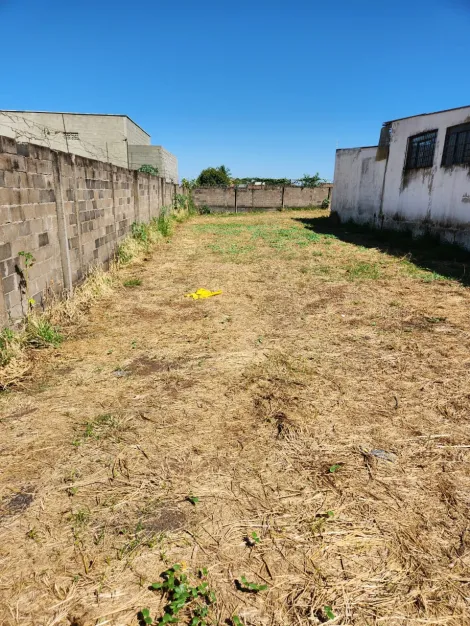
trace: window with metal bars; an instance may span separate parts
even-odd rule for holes
[[[455,165],[470,164],[470,123],[460,125],[447,128],[447,130],[442,162],[442,166],[450,166]]]
[[[405,166],[405,170],[430,167],[433,165],[434,155],[438,130],[428,131],[428,132],[413,136],[408,138],[408,148]]]

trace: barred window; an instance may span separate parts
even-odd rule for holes
[[[464,164],[470,164],[470,123],[460,125],[447,128],[447,130],[442,162],[442,166],[448,166]]]
[[[406,160],[405,169],[413,169],[431,167],[433,164],[436,140],[437,138],[437,129],[408,138],[408,148]]]

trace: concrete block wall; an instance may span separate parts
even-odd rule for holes
[[[7,324],[9,320],[21,317],[27,312],[26,296],[21,288],[21,273],[24,269],[24,261],[19,252],[29,252],[36,258],[28,278],[28,295],[40,304],[47,287],[59,292],[65,289],[69,292],[95,264],[106,265],[112,257],[117,246],[130,231],[133,221],[147,221],[158,216],[163,206],[173,207],[175,194],[180,191],[177,185],[166,183],[164,179],[122,168],[113,165],[31,144],[21,144],[10,138],[0,136],[0,326]]]
[[[134,169],[138,169],[143,165],[151,165],[157,169],[159,175],[167,181],[175,183],[178,181],[178,164],[176,156],[166,150],[162,146],[140,145],[129,145],[129,166]]]
[[[207,187],[194,189],[192,193],[195,204],[199,207],[205,205],[217,212],[232,212],[236,210],[245,211],[261,209],[272,210],[284,208],[305,208],[315,206],[320,206],[324,199],[330,199],[332,184],[326,184],[316,188],[288,187],[276,187],[240,188]]]

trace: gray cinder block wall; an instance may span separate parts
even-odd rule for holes
[[[28,308],[20,289],[20,275],[16,269],[25,267],[19,252],[30,252],[36,260],[29,274],[29,294],[40,304],[46,289],[51,288],[57,292],[70,291],[95,264],[107,264],[112,257],[117,246],[130,231],[132,223],[136,221],[147,221],[159,215],[162,207],[173,205],[175,194],[180,191],[177,185],[168,183],[162,178],[28,143],[18,143],[10,138],[0,136],[0,328],[11,320],[22,317]]]
[[[294,186],[276,187],[243,188],[227,187],[208,187],[194,189],[192,193],[195,204],[199,207],[205,205],[213,210],[222,212],[245,211],[260,209],[272,210],[284,208],[305,208],[320,205],[324,199],[330,199],[332,184],[325,184],[315,188],[299,187]]]

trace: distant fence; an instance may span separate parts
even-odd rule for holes
[[[162,206],[172,206],[179,187],[155,176],[27,143],[18,143],[11,138],[0,137],[0,328],[11,318],[21,317],[27,309],[21,283],[21,252],[32,254],[35,260],[28,277],[28,292],[39,304],[45,290],[52,285],[55,291],[68,290],[82,279],[93,265],[106,263],[113,255],[117,246],[129,232],[134,221],[147,221],[159,215]]]
[[[285,208],[306,208],[314,206],[320,206],[324,200],[329,200],[331,196],[332,184],[327,183],[317,187],[284,186],[272,187],[267,186],[229,187],[209,187],[197,188],[192,191],[193,198],[197,207],[208,206],[213,212],[244,212],[256,210],[275,210]]]

